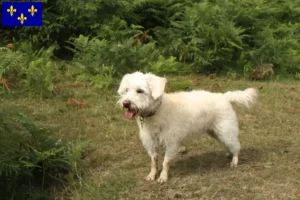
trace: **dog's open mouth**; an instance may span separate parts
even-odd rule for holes
[[[138,112],[138,110],[132,109],[129,108],[129,110],[128,108],[125,114],[125,117],[129,119],[133,119],[133,118]]]

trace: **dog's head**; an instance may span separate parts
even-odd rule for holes
[[[132,119],[136,115],[143,115],[150,112],[154,109],[164,92],[165,87],[167,80],[150,73],[144,74],[140,72],[136,72],[131,74],[126,74],[122,79],[118,91],[120,98],[118,102],[119,105],[127,109],[126,114],[125,112],[125,117]]]

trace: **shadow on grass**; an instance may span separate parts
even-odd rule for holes
[[[178,173],[187,175],[197,173],[209,173],[216,170],[225,170],[229,169],[229,165],[231,161],[231,158],[227,157],[225,151],[217,151],[215,152],[200,153],[197,155],[187,155],[190,153],[183,155],[176,161],[172,167],[174,173]],[[244,165],[253,164],[260,160],[261,154],[260,150],[252,148],[246,148],[241,150],[241,153],[239,157],[239,165]]]

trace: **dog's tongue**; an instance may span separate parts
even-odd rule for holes
[[[132,111],[127,110],[125,114],[125,117],[129,119],[132,119],[134,115],[134,112]]]

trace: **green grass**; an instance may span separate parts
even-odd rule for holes
[[[170,77],[167,86],[167,91],[175,91],[179,88],[187,90],[196,89],[204,89],[218,92],[222,92],[250,87],[260,88],[259,101],[255,107],[249,111],[235,107],[238,115],[242,148],[238,167],[233,169],[229,167],[230,160],[225,157],[225,149],[221,144],[205,135],[201,138],[187,143],[188,150],[187,154],[179,155],[170,170],[170,178],[167,184],[159,184],[155,182],[147,183],[142,180],[150,171],[150,159],[141,144],[138,135],[138,129],[135,122],[124,118],[124,113],[116,104],[117,97],[116,88],[108,90],[84,89],[68,89],[55,98],[41,101],[25,98],[16,98],[6,95],[2,97],[1,104],[13,106],[30,115],[36,122],[56,128],[58,138],[69,140],[86,140],[90,141],[82,166],[82,176],[77,179],[71,179],[69,184],[61,191],[54,190],[54,195],[58,199],[156,199],[300,199],[300,102],[300,83],[292,81],[280,82],[253,82],[242,80],[231,80],[219,78],[209,80],[205,77],[188,76],[182,77]],[[84,93],[89,104],[94,106],[80,109],[73,106],[66,105],[67,98],[83,99]],[[162,159],[162,153],[159,159],[161,165]]]

